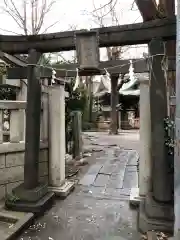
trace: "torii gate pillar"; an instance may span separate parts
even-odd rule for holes
[[[148,193],[146,193],[145,199],[140,202],[139,221],[139,228],[142,232],[146,232],[151,230],[155,230],[167,232],[171,232],[173,229],[173,221],[174,217],[172,201],[172,185],[171,185],[167,155],[165,143],[165,139],[164,120],[167,116],[167,100],[166,81],[164,72],[162,68],[162,62],[164,58],[164,42],[160,39],[153,39],[149,44],[149,50],[152,57],[149,60],[150,70],[150,105],[151,137],[150,135],[151,146],[150,153],[152,170],[150,179],[152,179]]]
[[[118,135],[116,134],[118,134],[118,111],[117,113],[118,98],[119,96],[117,88],[118,87],[118,83],[119,75],[111,75],[111,117],[110,134]]]

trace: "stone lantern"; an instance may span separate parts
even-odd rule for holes
[[[99,51],[98,36],[97,31],[78,31],[80,32],[76,32],[75,40],[76,44],[76,49],[78,62],[79,64],[80,70],[89,71],[98,71],[99,69]]]

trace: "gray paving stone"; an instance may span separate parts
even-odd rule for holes
[[[139,154],[135,151],[134,152],[133,150],[129,152],[128,161],[127,165],[131,165],[136,166],[138,165]]]
[[[124,176],[124,172],[127,164],[128,158],[127,157],[125,158],[126,157],[121,157],[118,162],[117,159],[115,163],[115,160],[113,163],[117,166],[113,169],[112,174],[123,174]]]
[[[97,174],[98,174],[103,166],[103,164],[96,163],[96,164],[91,166],[86,174],[89,174],[87,175],[92,174],[94,174],[92,175]]]
[[[102,174],[106,174],[111,175],[117,168],[118,167],[114,164],[106,163],[108,164],[106,164],[100,169],[100,173]]]
[[[122,174],[111,175],[109,181],[107,185],[107,187],[116,189],[117,188],[121,188],[123,187],[124,173],[122,170]]]
[[[85,186],[89,186],[93,184],[96,178],[96,174],[86,174],[79,182],[78,184],[81,185]]]
[[[123,174],[123,176],[125,171],[126,165],[126,163],[122,163],[120,162],[116,164],[116,169],[115,167],[112,173],[113,175],[116,174]]]
[[[81,195],[83,191],[83,195],[86,197],[99,198],[104,198],[105,194],[105,187],[100,187],[92,186],[88,187],[86,186],[79,194]]]
[[[99,174],[98,174],[96,179],[93,184],[95,186],[100,187],[104,187],[108,184],[109,180],[109,175]]]
[[[137,188],[138,186],[138,176],[137,172],[133,172],[125,171],[125,174],[123,184],[123,188]]]
[[[104,187],[94,187],[99,189],[94,189],[92,192],[90,189],[90,191],[84,194],[84,196],[90,197],[98,199],[105,199],[103,200],[107,199],[112,200],[117,199],[121,201],[129,201],[130,197],[130,195],[126,194],[121,194],[121,192],[116,192],[116,190],[121,190],[119,189],[113,189],[113,191],[107,191],[107,193]],[[101,191],[99,190],[102,189]]]
[[[125,197],[128,201],[129,199],[130,193],[130,189],[118,189],[110,188],[106,188],[105,195],[105,196],[109,196],[119,198]]]
[[[33,239],[55,239],[78,240],[82,239],[87,240],[139,240],[141,236],[137,231],[137,212],[129,208],[130,188],[122,188],[120,189],[108,188],[106,183],[111,181],[106,179],[110,175],[101,174],[95,175],[98,170],[98,166],[89,169],[88,176],[81,179],[80,184],[81,182],[86,185],[80,185],[76,187],[74,192],[64,201],[57,201],[51,210],[44,215],[41,219],[37,219],[35,223],[35,228],[26,230],[18,239],[22,239],[26,240]],[[117,165],[117,170],[113,172],[112,176],[119,174],[125,173],[125,168],[130,157],[127,150],[122,149],[120,151],[114,147],[109,148],[101,146],[97,149],[98,146],[91,147],[91,150],[93,147],[96,151],[103,150],[99,153],[93,153],[93,157],[95,157],[96,163],[104,165],[108,163]],[[115,143],[127,148],[133,148],[134,143],[130,140],[131,135],[134,142],[134,134],[128,134],[123,131],[117,136],[110,136],[106,133],[90,133],[90,135],[97,136],[95,140],[93,136],[92,141],[101,142]],[[103,182],[103,186],[96,187],[91,184],[95,178],[99,183]],[[127,174],[132,173],[127,170],[126,179],[131,176]],[[139,141],[137,137],[137,142]],[[113,180],[119,182],[115,179]]]
[[[111,164],[118,164],[120,161],[121,160],[117,157],[114,158],[109,161]]]
[[[118,190],[122,193],[120,194],[123,195],[130,196],[131,190],[131,188],[123,188]]]
[[[120,163],[124,163],[126,165],[128,161],[128,151],[124,150],[126,151],[122,151],[121,154],[116,158],[118,158]],[[114,159],[113,158],[113,160],[114,160]]]
[[[89,193],[93,195],[95,195],[104,194],[105,192],[105,187],[101,187],[91,186],[89,189]]]

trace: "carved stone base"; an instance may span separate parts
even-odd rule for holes
[[[12,194],[16,197],[22,201],[35,202],[42,198],[43,196],[47,194],[48,190],[48,186],[47,183],[39,183],[37,187],[32,189],[26,189],[24,186],[24,182],[17,187],[12,190]]]
[[[145,211],[147,214],[149,218],[163,219],[164,220],[170,221],[174,221],[174,212],[173,205],[169,204],[165,204],[156,202],[153,198],[152,195],[152,193],[150,193],[146,196],[145,203]]]
[[[66,198],[69,194],[74,188],[74,182],[66,181],[65,180],[64,184],[63,184],[59,187],[48,187],[49,191],[50,191],[54,192],[56,196],[64,198]]]
[[[45,195],[37,201],[36,202],[24,201],[20,200],[14,201],[12,201],[9,199],[6,200],[5,205],[7,208],[8,209],[15,211],[26,212],[31,212],[35,214],[39,214],[44,212],[52,206],[54,197],[54,193],[48,193]]]
[[[36,213],[40,213],[46,210],[51,204],[53,200],[54,194],[52,193],[48,193],[48,188],[46,183],[39,183],[39,184],[36,188],[30,189],[26,189],[23,184],[19,185],[19,186],[12,190],[12,195],[8,196],[5,202],[6,207],[14,211],[29,212]]]
[[[145,233],[145,232],[154,230],[159,231],[170,233],[174,232],[173,231],[174,222],[171,220],[166,219],[169,218],[159,210],[157,211],[159,212],[155,212],[155,209],[158,209],[157,205],[159,205],[160,209],[165,209],[160,207],[160,204],[158,204],[150,206],[147,207],[147,203],[145,203],[146,200],[140,202],[140,207],[138,217],[138,227],[141,232]],[[160,216],[157,216],[157,213],[160,213]],[[149,203],[150,205],[152,204],[150,203]],[[152,211],[151,213],[149,212]]]

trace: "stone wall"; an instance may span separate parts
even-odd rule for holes
[[[11,193],[12,189],[18,185],[23,182],[24,174],[24,147],[25,147],[23,142],[15,144],[11,143],[7,142],[9,143],[0,144],[0,199],[3,199],[6,195]],[[48,179],[48,145],[45,143],[41,143],[40,155],[39,160],[39,175],[40,181],[47,181]]]
[[[18,185],[23,182],[24,174],[24,163],[25,141],[26,115],[26,95],[27,87],[22,81],[22,85],[18,93],[17,98],[20,100],[14,101],[0,101],[0,199],[4,198],[7,194],[11,193],[12,189]],[[48,121],[49,117],[48,112],[48,90],[42,87],[42,94],[41,101],[42,99],[41,114],[40,145],[39,170],[40,181],[44,181],[48,179],[48,141]],[[9,110],[9,128],[6,132],[7,142],[4,141],[4,136],[5,132],[4,130],[5,110]]]

